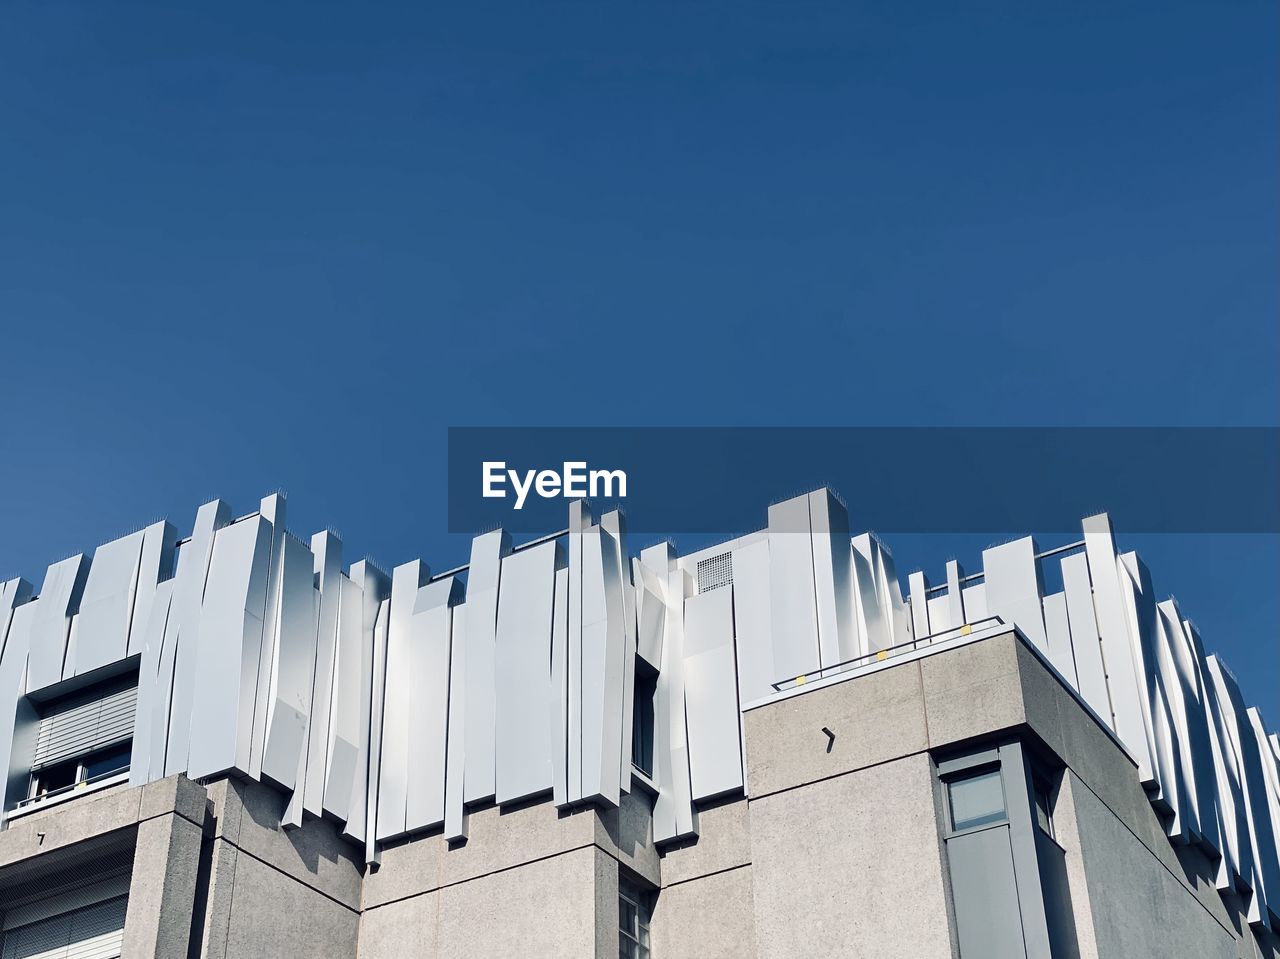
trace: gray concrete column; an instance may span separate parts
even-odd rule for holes
[[[191,931],[201,847],[206,795],[204,788],[182,776],[174,776],[143,787],[140,818],[125,927],[123,955],[136,959],[186,959]]]

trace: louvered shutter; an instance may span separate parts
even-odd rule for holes
[[[41,719],[32,770],[35,771],[47,766],[128,740],[133,734],[137,692],[136,687],[129,687],[74,705],[55,709]]]
[[[3,935],[2,959],[117,959],[121,956],[127,903],[127,896],[123,896],[80,908],[6,931]]]

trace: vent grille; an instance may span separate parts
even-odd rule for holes
[[[128,687],[76,705],[54,710],[41,719],[32,771],[64,760],[85,755],[99,749],[130,739],[133,734],[137,692],[136,687]]]
[[[696,573],[698,592],[701,593],[732,584],[733,578],[732,553],[726,552],[697,563]]]

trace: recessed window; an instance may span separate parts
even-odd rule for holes
[[[952,780],[947,783],[948,796],[953,830],[958,831],[1005,821],[1007,817],[1000,771],[996,768]]]
[[[650,897],[630,883],[620,882],[619,889],[619,959],[650,959],[650,933],[649,928],[651,912]]]
[[[635,678],[633,702],[632,743],[632,765],[648,776],[653,774],[655,700],[658,673],[638,655],[635,662]]]
[[[64,792],[118,775],[130,767],[137,687],[136,674],[117,677],[39,705],[40,715],[27,802]]]
[[[1054,834],[1052,818],[1052,787],[1047,779],[1038,773],[1033,773],[1032,778],[1036,822],[1039,828],[1052,838]]]
[[[132,741],[128,741],[79,759],[44,767],[32,774],[29,801],[70,790],[78,786],[84,786],[130,769]]]

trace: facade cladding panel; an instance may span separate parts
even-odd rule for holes
[[[237,521],[225,503],[203,505],[186,541],[165,522],[52,566],[38,592],[22,579],[0,584],[0,765],[5,769],[0,891],[3,956],[527,956],[1092,958],[1280,956],[1280,740],[1173,600],[1162,597],[1138,556],[1118,553],[1108,516],[1085,518],[1082,541],[1041,553],[1029,538],[987,549],[977,575],[948,562],[936,585],[913,571],[905,600],[889,548],[873,534],[852,529],[838,497],[822,489],[769,508],[767,529],[681,557],[666,543],[629,555],[623,518],[571,504],[568,533],[521,547],[499,530],[475,539],[469,566],[435,578],[419,559],[384,573],[365,560],[343,569],[341,541],[330,531],[302,541],[285,530],[282,494]]]

